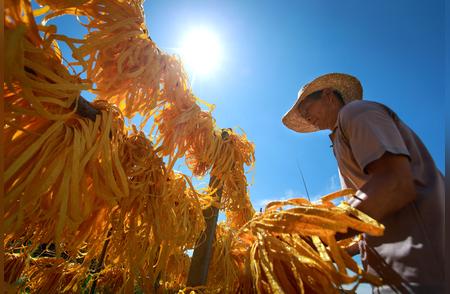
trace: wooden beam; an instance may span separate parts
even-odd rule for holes
[[[99,273],[103,268],[104,261],[106,254],[107,249],[110,242],[110,240],[112,233],[112,229],[111,227],[108,231],[106,239],[103,246],[101,254],[98,261],[97,262],[96,267],[93,273],[94,275],[94,279],[93,283],[91,287],[90,294],[94,294],[96,287],[98,278],[99,277],[95,275]]]
[[[77,105],[76,114],[89,119],[93,121],[95,121],[97,115],[101,114],[101,112],[93,107],[91,105],[89,101],[88,101],[84,98],[80,96],[78,100],[77,101]]]
[[[201,242],[194,250],[191,260],[191,263],[188,275],[187,286],[189,287],[193,287],[206,285],[209,267],[213,251],[213,242],[214,242],[219,210],[218,206],[211,206],[202,211],[206,222],[206,229],[200,237],[198,242]],[[222,195],[223,183],[214,176],[210,177],[209,185],[211,189],[217,189],[216,195],[218,199],[218,204],[220,204]],[[222,132],[222,139],[224,140],[228,138],[228,133],[224,129]]]

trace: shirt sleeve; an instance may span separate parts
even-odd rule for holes
[[[373,109],[359,112],[355,115],[344,115],[341,119],[341,126],[348,141],[354,157],[361,169],[366,173],[366,169],[367,165],[381,157],[384,153],[388,152],[393,154],[404,155],[410,157],[409,152],[393,118],[383,109]]]

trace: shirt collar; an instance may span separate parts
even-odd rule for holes
[[[330,134],[329,137],[332,143],[333,144],[334,144],[334,140],[336,136],[336,132],[338,128],[339,114],[342,109],[343,108],[341,108],[338,113],[336,121]],[[330,146],[333,147],[333,145]]]
[[[337,130],[338,126],[338,119],[337,119],[334,126],[333,125],[332,133],[333,133]]]
[[[327,135],[330,137],[331,143],[332,145],[329,147],[333,147],[334,143],[334,140],[336,136],[336,131],[338,128],[338,124],[336,119],[336,123],[334,125],[333,129],[331,131],[330,135]]]

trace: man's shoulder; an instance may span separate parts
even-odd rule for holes
[[[371,111],[383,111],[385,110],[383,105],[377,102],[370,101],[364,100],[357,100],[349,103],[343,106],[339,113],[340,120],[344,120],[347,121],[355,118],[366,112]]]

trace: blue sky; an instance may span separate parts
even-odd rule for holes
[[[241,127],[256,145],[256,167],[249,176],[251,200],[257,210],[268,200],[306,195],[297,165],[298,161],[304,174],[310,195],[314,197],[339,189],[336,163],[331,150],[327,131],[308,134],[298,134],[284,127],[280,119],[294,102],[300,86],[319,75],[330,72],[344,72],[357,76],[363,84],[365,99],[381,102],[392,108],[422,138],[440,169],[444,172],[444,112],[444,64],[445,54],[444,31],[444,1],[425,2],[400,0],[362,1],[352,0],[338,1],[285,1],[244,1],[157,0],[144,2],[147,25],[152,39],[165,51],[174,52],[173,48],[179,47],[186,33],[193,28],[204,27],[215,33],[220,40],[224,51],[221,67],[209,76],[196,76],[193,86],[194,93],[200,98],[216,105],[214,116],[219,127]],[[49,22],[58,24],[58,32],[79,37],[84,33],[74,19],[63,17]],[[176,167],[184,170],[178,163]],[[94,96],[85,94],[89,99]],[[61,43],[63,52],[67,52]]]
[[[221,68],[209,76],[196,78],[193,87],[194,93],[201,98],[216,105],[214,116],[219,127],[241,127],[256,145],[256,168],[250,176],[255,178],[250,189],[252,203],[258,209],[265,200],[306,195],[296,163],[300,163],[311,196],[317,196],[339,189],[336,163],[331,150],[327,131],[310,134],[297,134],[284,127],[281,122],[281,116],[292,106],[300,86],[319,75],[330,72],[344,72],[357,76],[363,84],[365,99],[381,102],[394,109],[399,115],[424,141],[440,169],[444,170],[444,1],[402,1],[294,1],[290,2],[270,1],[165,1],[146,1],[145,6],[147,24],[152,38],[164,51],[179,46],[183,36],[190,28],[205,26],[216,33],[221,40],[225,53]]]

